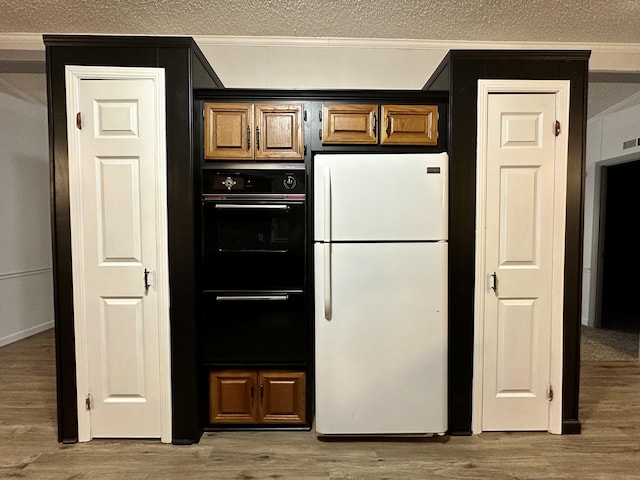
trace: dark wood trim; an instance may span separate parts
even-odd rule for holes
[[[453,51],[448,54],[424,88],[428,90],[448,82],[450,117],[449,132],[450,180],[449,347],[449,428],[451,432],[465,432],[470,430],[472,404],[474,299],[475,267],[475,190],[477,115],[477,79],[566,79],[571,80],[565,253],[563,343],[563,421],[578,425],[579,361],[583,220],[584,196],[584,168],[588,67],[589,51]]]
[[[73,323],[64,319],[73,319],[73,307],[71,273],[71,250],[68,187],[68,167],[66,156],[66,150],[60,147],[62,141],[66,147],[66,116],[60,114],[58,103],[55,109],[53,99],[59,87],[54,80],[49,50],[47,50],[47,76],[48,116],[50,169],[50,182],[53,280],[54,292],[55,330],[57,394],[58,441],[64,443],[74,443],[78,441],[76,398],[75,349]],[[63,136],[61,131],[63,127],[65,131]]]

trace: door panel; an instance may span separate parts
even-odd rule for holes
[[[416,145],[437,145],[438,137],[438,110],[436,105],[383,105],[381,117],[384,123],[381,129],[381,144]]]
[[[332,245],[315,244],[316,352],[316,431],[320,434],[435,433],[446,431],[447,415],[447,352],[446,298],[447,242],[410,243],[352,243]],[[330,268],[324,268],[326,258]]]
[[[302,423],[306,421],[306,376],[304,372],[281,371],[263,371],[258,373],[260,389],[259,419],[263,423]]]
[[[96,194],[99,203],[97,215],[98,239],[102,262],[141,261],[141,224],[140,199],[136,189],[140,182],[139,175],[139,157],[124,158],[112,157],[96,157],[97,190]]]
[[[204,103],[205,115],[204,122],[205,150],[204,155],[205,159],[252,159],[254,138],[253,127],[253,108],[252,104],[232,103]]]
[[[377,137],[377,123],[376,118],[378,110],[378,104],[330,104],[323,105],[322,116],[322,144],[376,144],[378,140]]]
[[[78,216],[71,223],[72,235],[81,238],[80,247],[74,247],[73,256],[74,277],[77,335],[84,333],[79,350],[85,351],[86,365],[79,363],[79,369],[86,367],[87,391],[78,390],[79,404],[87,393],[92,399],[88,414],[90,437],[163,437],[163,426],[160,371],[160,325],[159,296],[163,283],[159,275],[160,264],[167,258],[159,258],[157,230],[160,216],[165,214],[165,200],[159,196],[156,170],[165,157],[159,153],[158,139],[162,132],[158,131],[157,83],[153,78],[117,79],[83,79],[78,81],[77,104],[82,120],[82,129],[69,131],[69,136],[77,136],[76,155],[70,154],[71,168],[79,171],[80,185],[74,183],[70,190]],[[151,285],[145,289],[145,277]]]
[[[303,121],[303,106],[299,104],[259,104],[254,106],[255,126],[255,159],[260,160],[278,159],[297,160],[304,160]]]
[[[488,106],[488,139],[486,185],[486,242],[485,271],[491,288],[487,288],[485,301],[484,342],[483,430],[547,430],[549,426],[549,403],[547,399],[550,371],[552,273],[555,140],[553,129],[555,121],[555,94],[490,94]],[[489,276],[495,273],[495,280]]]
[[[143,330],[144,320],[142,302],[138,299],[116,298],[103,298],[100,318],[103,343],[100,350],[104,352],[105,360],[103,364],[104,389],[103,396],[106,402],[122,399],[138,398],[143,401],[145,396],[144,345],[143,338],[137,333]]]
[[[319,154],[314,157],[314,192],[315,240],[333,241],[446,240],[448,233],[448,158],[446,153],[433,154]],[[391,193],[400,190],[402,195]]]
[[[210,410],[209,419],[211,424],[224,423],[255,423],[257,419],[256,390],[257,376],[256,372],[228,370],[229,371],[216,371],[210,372],[209,393],[210,400],[209,405]]]

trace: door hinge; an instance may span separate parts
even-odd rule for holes
[[[553,401],[553,387],[550,385],[549,384],[547,391],[547,397],[548,401]]]
[[[81,112],[77,112],[76,117],[76,124],[77,128],[81,130],[82,129],[82,125]]]
[[[90,411],[92,407],[92,399],[91,394],[87,394],[85,401],[85,406],[87,411]]]
[[[560,123],[557,119],[555,122],[555,135],[556,137],[560,135],[561,129]]]

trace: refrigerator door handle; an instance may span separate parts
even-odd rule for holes
[[[330,166],[324,166],[324,176],[323,174],[324,186],[324,242],[331,242],[331,173]]]
[[[332,314],[332,307],[331,284],[331,246],[329,243],[325,243],[324,246],[324,316],[326,320],[331,320]]]

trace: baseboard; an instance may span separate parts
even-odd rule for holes
[[[581,434],[581,422],[577,420],[563,420],[562,427],[562,434]]]
[[[0,338],[0,347],[13,343],[31,336],[40,333],[49,329],[53,328],[55,322],[51,321],[8,335],[4,337]]]

